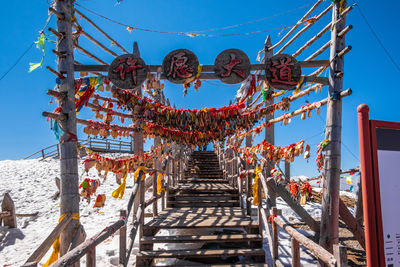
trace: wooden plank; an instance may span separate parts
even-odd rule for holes
[[[265,253],[263,249],[216,249],[214,250],[198,249],[196,250],[180,250],[158,251],[141,251],[136,255],[145,258],[171,258],[194,257],[198,257],[202,258],[213,257],[238,256],[263,256]]]
[[[8,213],[8,216],[2,216],[3,225],[6,226],[8,226],[10,228],[17,228],[17,225],[15,211],[15,206],[14,202],[11,197],[9,193],[5,193],[1,204],[2,212]],[[1,222],[0,220],[0,224],[1,226]]]
[[[155,219],[145,224],[145,227],[161,228],[165,229],[178,228],[208,228],[212,227],[214,228],[219,227],[223,227],[227,228],[232,227],[232,228],[243,227],[258,227],[258,222],[247,218],[235,218],[223,216],[215,216],[207,218],[167,218]]]
[[[53,243],[60,234],[71,221],[72,219],[72,215],[66,215],[61,222],[57,224],[57,225],[49,235],[41,244],[32,254],[28,259],[25,264],[24,266],[30,265],[33,263],[39,263],[40,261],[47,252],[52,245]]]
[[[184,243],[207,242],[235,242],[258,241],[262,241],[262,236],[258,234],[221,234],[219,235],[194,235],[172,236],[158,236],[152,237],[148,236],[148,237],[144,236],[142,239],[142,242],[147,243]]]
[[[363,227],[360,225],[352,214],[348,209],[344,202],[339,197],[339,213],[340,217],[348,227],[348,229],[352,232],[354,236],[363,248],[365,249],[365,235]]]
[[[273,219],[272,224],[272,256],[274,261],[276,261],[278,258],[278,246],[279,242],[278,237],[278,227],[275,221]],[[272,215],[273,217],[277,216],[277,209],[276,207],[272,207]]]
[[[88,239],[84,242],[57,260],[52,266],[53,267],[68,266],[75,263],[77,261],[92,249],[112,235],[120,228],[125,225],[125,219],[121,219],[116,222],[110,225],[94,236]]]
[[[300,250],[299,243],[295,238],[291,237],[291,254],[292,258],[291,263],[292,261],[292,267],[299,267],[301,266],[300,261]]]
[[[92,247],[88,252],[86,255],[86,267],[95,267],[96,265],[96,247]]]
[[[298,202],[294,201],[290,194],[286,189],[285,187],[279,184],[277,184],[273,178],[269,178],[268,180],[267,178],[267,185],[271,187],[276,193],[280,195],[285,202],[291,207],[314,232],[318,232],[320,229],[319,230],[319,225]]]
[[[64,134],[60,138],[60,168],[61,190],[60,201],[61,205],[60,210],[60,214],[79,214],[79,202],[80,198],[79,194],[78,155],[76,141],[71,137],[77,135],[75,101],[74,97],[68,97],[60,102],[60,106],[67,119],[59,121],[60,127],[64,130]],[[64,33],[61,37],[57,37],[57,51],[65,51],[64,57],[57,57],[57,70],[64,75],[58,86],[60,93],[70,96],[75,96],[74,57],[72,31],[72,17],[74,0],[56,0],[54,6],[56,11],[64,14],[65,18],[64,20],[57,19],[57,32]],[[77,226],[79,222],[78,220],[72,220],[64,229],[61,233],[60,242],[60,255],[64,255],[67,252]]]
[[[126,263],[126,248],[127,234],[126,236],[127,229],[126,224],[119,229],[119,264],[125,265]],[[125,210],[121,210],[120,213],[120,217],[123,218],[127,218],[127,211]]]
[[[319,259],[330,266],[336,266],[337,261],[333,254],[332,254],[321,246],[314,242],[310,239],[305,236],[292,227],[280,218],[278,217],[274,218],[274,220],[277,224],[280,227],[285,231],[292,237],[296,239],[299,243],[312,252],[313,255],[318,259]]]
[[[347,255],[346,247],[344,246],[335,244],[333,247],[334,255],[337,260],[337,267],[346,267],[348,266],[347,263],[348,262]]]
[[[331,140],[324,151],[325,155],[324,166],[324,178],[322,202],[321,226],[319,244],[331,252],[333,251],[333,244],[339,244],[339,200],[340,180],[341,158],[341,145],[342,113],[342,100],[341,97],[332,101],[328,101],[327,108],[325,135],[325,139]],[[342,93],[343,87],[343,76],[337,75],[340,72],[344,73],[344,57],[337,57],[337,53],[345,47],[345,42],[344,37],[339,37],[338,33],[346,27],[346,17],[341,18],[339,10],[344,7],[338,2],[333,3],[331,38],[330,55],[331,63],[329,69],[329,96],[333,96]],[[336,23],[340,18],[341,22]]]

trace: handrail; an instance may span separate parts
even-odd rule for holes
[[[63,218],[57,225],[49,235],[42,243],[32,254],[28,259],[23,266],[30,266],[38,264],[43,257],[47,252],[49,250],[53,243],[69,223],[72,219],[72,214],[69,214]]]
[[[278,238],[277,225],[285,231],[292,237],[292,266],[300,266],[300,260],[298,256],[300,252],[298,244],[302,244],[306,249],[312,252],[315,257],[329,266],[338,266],[338,259],[331,253],[321,246],[300,233],[279,217],[277,217],[277,210],[274,206],[272,209],[272,225],[267,222],[270,214],[268,208],[263,208],[261,199],[263,191],[265,196],[268,196],[267,183],[262,173],[259,173],[258,186],[258,195],[260,201],[258,207],[259,225],[263,224],[267,233],[266,237],[268,241],[268,245],[276,265],[279,266],[280,261],[278,257]],[[235,153],[226,159],[223,151],[218,145],[214,145],[214,149],[217,154],[219,161],[223,166],[222,168],[226,171],[226,178],[232,180],[229,182],[234,184],[236,178],[238,181],[238,188],[239,194],[242,198],[243,179],[240,179],[239,176],[245,174],[254,174],[254,169],[241,170],[240,165],[240,161],[234,162],[234,159],[241,158]],[[252,192],[251,188],[251,181],[246,188],[246,192],[244,194],[248,200],[250,192]],[[233,164],[237,166],[234,168],[227,168],[227,164]],[[270,232],[271,225],[272,227],[272,235]],[[242,201],[241,200],[241,207],[243,208]],[[319,230],[314,227],[314,230]]]

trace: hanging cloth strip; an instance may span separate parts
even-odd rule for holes
[[[52,244],[53,250],[49,258],[46,262],[42,267],[46,267],[50,266],[53,263],[58,260],[60,251],[60,234]],[[72,219],[75,220],[79,221],[79,214],[80,213],[73,213],[72,215]],[[64,219],[67,214],[62,214],[59,219],[59,223],[60,222]],[[79,222],[78,221],[78,226],[79,224]]]

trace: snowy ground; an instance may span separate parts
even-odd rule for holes
[[[59,217],[59,200],[52,200],[52,196],[57,190],[55,184],[55,177],[59,177],[59,161],[54,159],[47,159],[42,161],[36,160],[0,161],[0,199],[2,200],[4,193],[9,192],[16,206],[16,213],[28,213],[39,212],[38,216],[29,218],[17,218],[18,229],[10,229],[0,226],[0,266],[21,266],[31,254],[49,234],[56,225]],[[128,179],[127,186],[123,199],[115,199],[111,197],[111,193],[117,186],[114,174],[109,174],[105,182],[97,189],[97,193],[105,193],[107,198],[105,207],[98,209],[93,208],[94,200],[89,204],[84,200],[80,204],[81,222],[84,226],[88,237],[95,235],[98,231],[119,219],[119,209],[126,209],[126,204],[132,189],[133,179]],[[97,247],[96,254],[98,266],[118,266],[118,231],[114,237],[110,238]],[[285,262],[290,263],[290,240],[285,232],[279,231],[280,246],[279,254]],[[300,218],[278,197],[278,208],[282,210],[283,217],[292,222]],[[321,215],[320,205],[313,203],[308,203],[305,207],[312,217],[317,218]],[[80,176],[81,182],[84,178],[99,179],[103,182],[103,178],[98,177],[95,167],[89,172],[89,176],[83,175],[83,165],[80,164]],[[311,266],[316,263],[311,255],[302,250],[301,254],[303,266]],[[52,250],[51,248],[41,262],[42,265],[48,258]],[[134,244],[133,254],[138,251],[138,245]],[[168,231],[164,231],[161,235],[169,235]],[[268,243],[264,243],[267,252]],[[306,236],[311,234],[303,231]],[[149,207],[145,212],[150,212]],[[131,257],[133,262],[135,257]]]

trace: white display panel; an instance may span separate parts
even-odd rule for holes
[[[383,236],[386,265],[389,267],[400,267],[400,151],[396,151],[378,150],[379,183],[380,187],[381,208],[382,214]]]

